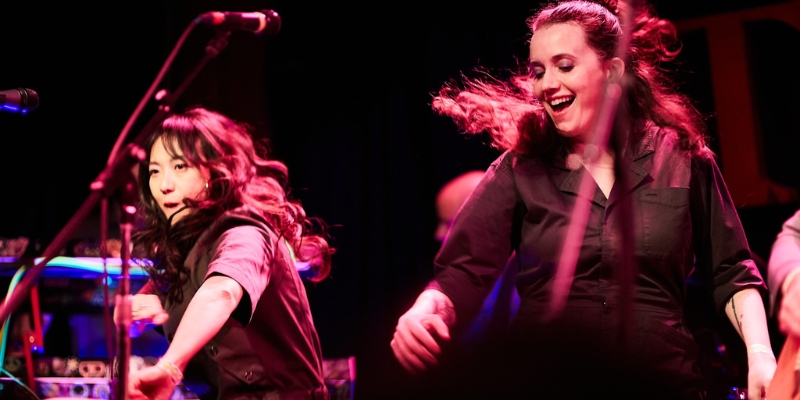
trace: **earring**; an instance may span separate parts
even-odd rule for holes
[[[209,187],[208,181],[206,181],[205,186],[206,189],[210,188]]]

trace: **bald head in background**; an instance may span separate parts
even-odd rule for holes
[[[491,346],[495,339],[501,337],[519,307],[520,298],[514,286],[514,277],[518,269],[515,257],[511,256],[504,271],[495,284],[491,292],[484,301],[482,308],[469,327],[461,336],[461,342],[469,347],[482,345]],[[485,175],[485,171],[479,170],[472,170],[457,176],[443,185],[436,197],[436,210],[438,218],[438,223],[434,236],[440,243],[444,241],[453,220],[463,204],[471,194]]]
[[[466,200],[483,177],[485,172],[480,170],[475,170],[464,173],[449,181],[440,189],[436,197],[436,208],[438,220],[438,224],[434,234],[437,241],[443,241],[451,224],[453,219],[463,203]]]

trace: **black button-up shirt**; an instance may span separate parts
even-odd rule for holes
[[[683,309],[687,293],[687,279],[692,272],[709,283],[718,310],[722,312],[726,301],[737,291],[751,286],[765,292],[766,286],[751,256],[746,237],[718,166],[712,156],[695,155],[679,147],[677,134],[650,125],[636,144],[617,160],[621,171],[608,197],[598,188],[594,191],[582,241],[576,259],[574,277],[563,309],[571,331],[586,331],[586,337],[616,336],[614,316],[630,316],[635,329],[633,345],[642,357],[661,344],[643,336],[649,332],[660,337],[667,347],[682,349],[690,360],[698,352],[685,323]],[[555,157],[551,162],[541,158],[524,157],[509,151],[501,155],[488,169],[482,181],[461,208],[435,260],[436,273],[434,279],[454,304],[459,325],[468,323],[480,307],[511,254],[515,252],[519,267],[515,284],[522,299],[515,323],[522,319],[539,327],[550,307],[554,278],[583,175],[589,173],[582,167],[571,171],[563,157]],[[630,271],[631,300],[620,303],[621,271]],[[554,342],[542,346],[561,346]]]

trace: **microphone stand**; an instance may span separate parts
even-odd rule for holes
[[[203,67],[226,47],[230,31],[217,29],[215,37],[209,41],[204,56],[172,95],[156,96],[162,102],[156,113],[133,141],[120,150],[121,145],[127,137],[131,128],[145,106],[153,96],[186,39],[200,20],[196,18],[184,31],[150,87],[129,119],[112,150],[106,167],[90,185],[91,193],[81,206],[45,249],[39,262],[30,269],[18,284],[18,289],[11,293],[0,306],[0,320],[5,320],[23,302],[23,298],[32,290],[47,263],[61,251],[85,218],[102,198],[101,216],[105,219],[108,197],[116,198],[121,208],[120,226],[121,256],[121,277],[116,297],[118,314],[116,378],[112,377],[115,388],[113,395],[116,400],[128,400],[127,386],[129,369],[130,349],[129,329],[132,318],[131,313],[130,284],[129,280],[130,240],[134,219],[138,189],[133,169],[144,160],[146,153],[142,147],[147,137],[167,115],[176,101]],[[101,243],[101,248],[105,247],[106,243]]]
[[[620,80],[607,82],[597,118],[583,154],[584,158],[591,159],[601,155],[610,147],[614,153],[614,162],[615,186],[627,190],[630,172],[625,169],[624,160],[630,126],[626,108],[619,110],[620,100],[624,99],[627,83],[623,75]],[[553,292],[548,313],[546,318],[551,319],[560,315],[565,305],[574,277],[577,261],[590,212],[592,199],[597,185],[587,169],[582,177],[571,218],[562,246],[562,251],[555,274]],[[619,244],[620,265],[615,271],[615,276],[621,284],[617,299],[621,307],[619,323],[621,329],[618,338],[619,348],[624,350],[624,357],[630,356],[626,348],[631,327],[630,323],[634,284],[638,268],[631,248],[635,238],[632,231],[633,223],[630,211],[630,194],[619,192],[619,209],[617,213],[621,229],[621,240]],[[639,5],[637,0],[629,0],[621,3],[627,3],[627,11],[620,16],[623,31],[615,50],[615,56],[627,63],[627,49],[630,42],[630,28],[633,21],[631,13],[635,13]]]

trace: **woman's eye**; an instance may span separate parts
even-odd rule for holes
[[[152,176],[158,173],[158,170],[152,169],[153,170],[149,170],[149,176]]]
[[[536,79],[540,79],[544,74],[544,69],[540,67],[533,67],[531,68],[530,69],[530,75],[534,77]]]
[[[188,168],[188,165],[185,163],[178,163],[180,164],[176,164],[175,167],[176,170],[182,170]]]
[[[574,67],[574,65],[570,63],[566,63],[558,65],[558,69],[563,72],[570,72]]]

